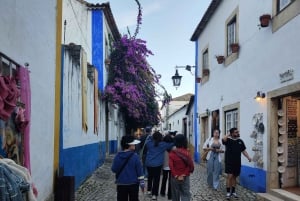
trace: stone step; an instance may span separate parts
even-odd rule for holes
[[[260,201],[286,201],[284,200],[283,200],[268,193],[257,193],[257,200]]]
[[[295,194],[282,189],[271,189],[270,191],[270,195],[271,194],[275,196],[284,200],[285,201],[300,201],[300,196],[299,196]]]

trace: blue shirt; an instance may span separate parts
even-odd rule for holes
[[[130,151],[120,151],[122,152],[118,152],[113,161],[111,169],[112,171],[113,172],[117,174],[123,165],[127,158],[131,156],[127,163],[119,175],[119,176],[116,180],[116,184],[119,185],[124,185],[137,184],[139,183],[139,179],[143,179],[143,175],[142,166],[139,157],[136,152]]]
[[[174,145],[174,143],[169,143],[162,141],[158,143],[158,146],[155,146],[154,142],[152,139],[148,141],[146,145],[147,149],[146,157],[146,161],[145,163],[147,167],[155,167],[162,166],[164,161],[164,152],[169,149],[171,149]]]

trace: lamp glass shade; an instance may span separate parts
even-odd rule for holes
[[[174,76],[172,76],[173,84],[173,86],[177,87],[180,86],[181,82],[181,78],[183,77],[178,74],[178,72],[177,68]]]

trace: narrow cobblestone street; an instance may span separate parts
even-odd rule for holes
[[[114,183],[114,175],[110,169],[113,156],[108,156],[104,164],[95,171],[78,189],[75,194],[75,201],[116,201],[116,187]],[[225,178],[221,176],[220,186],[218,190],[216,191],[207,187],[206,182],[206,169],[204,165],[195,164],[195,170],[191,177],[191,185],[192,201],[221,201],[225,200]],[[242,201],[256,201],[256,194],[240,186],[237,186],[237,192],[240,197],[239,200]],[[140,191],[140,201],[149,201],[152,200],[141,192]],[[167,197],[158,196],[158,201],[168,201]],[[233,198],[230,200],[234,200]]]

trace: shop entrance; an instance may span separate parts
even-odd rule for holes
[[[276,149],[277,155],[278,167],[277,167],[279,187],[283,189],[300,195],[300,133],[299,129],[300,125],[300,91],[286,96],[281,97],[277,99],[278,107],[277,111],[278,121],[277,120],[278,128],[278,136],[277,134],[278,141],[278,145]]]
[[[201,117],[201,124],[200,122],[201,128],[201,139],[200,137],[201,141],[199,146],[199,150],[202,150],[203,145],[207,138],[208,139],[210,136],[210,134],[208,126],[208,116],[205,116]]]

